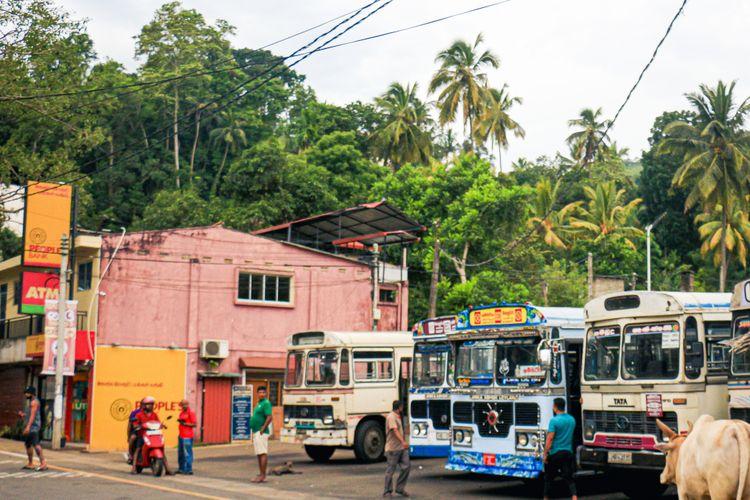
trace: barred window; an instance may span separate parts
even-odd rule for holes
[[[291,303],[291,277],[260,274],[241,272],[239,275],[237,293],[237,299],[241,301],[245,301],[275,303],[280,303],[287,304]]]

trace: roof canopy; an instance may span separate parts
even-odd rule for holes
[[[253,234],[321,249],[339,249],[343,248],[363,250],[373,245],[410,244],[418,240],[420,235],[426,228],[383,200],[377,202],[364,204],[254,231]]]

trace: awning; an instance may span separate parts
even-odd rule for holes
[[[283,371],[285,368],[285,359],[282,357],[254,356],[240,357],[240,368],[267,370],[278,370]]]

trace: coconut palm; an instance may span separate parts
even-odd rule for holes
[[[750,220],[748,219],[747,206],[736,199],[732,199],[726,211],[722,205],[715,205],[711,211],[702,213],[696,216],[695,220],[702,243],[700,251],[702,255],[713,254],[714,265],[722,265],[722,258],[727,258],[723,253],[735,254],[741,265],[746,268],[747,263],[748,247],[750,247]]]
[[[477,143],[486,142],[488,138],[492,140],[492,148],[496,142],[498,146],[498,169],[502,172],[501,158],[503,149],[507,149],[508,143],[508,133],[512,132],[515,137],[521,138],[525,137],[525,131],[517,122],[510,117],[509,110],[515,103],[522,104],[522,99],[518,97],[511,97],[507,91],[505,84],[501,89],[485,88],[485,105],[477,121],[474,132]]]
[[[747,190],[748,174],[750,170],[750,160],[748,154],[750,147],[750,134],[742,129],[746,115],[750,110],[750,100],[746,99],[737,105],[733,92],[736,83],[727,85],[720,80],[715,88],[701,84],[699,93],[692,93],[685,95],[697,115],[693,123],[674,121],[664,128],[664,138],[657,149],[660,153],[683,154],[682,166],[674,173],[673,185],[678,187],[689,186],[690,190],[685,203],[685,211],[700,204],[705,212],[714,212],[717,206],[730,207],[734,198],[741,198]],[[728,219],[731,214],[727,213],[723,216],[722,227],[725,236],[720,238],[720,290],[725,291],[728,265],[727,253],[729,249]]]
[[[587,199],[585,205],[580,206],[576,217],[571,217],[570,225],[575,232],[589,237],[596,243],[605,242],[611,239],[620,239],[633,249],[637,248],[631,239],[644,233],[636,227],[636,210],[643,199],[637,198],[624,204],[625,189],[617,189],[614,181],[600,183],[596,187],[584,186],[584,193]]]
[[[437,105],[439,109],[439,123],[444,125],[455,120],[459,105],[462,107],[462,121],[465,136],[467,124],[470,134],[474,131],[473,123],[475,118],[481,115],[485,102],[483,90],[487,83],[487,75],[483,71],[488,66],[494,68],[499,67],[499,58],[489,50],[480,51],[479,45],[484,41],[481,32],[476,38],[473,45],[463,40],[458,40],[437,55],[436,62],[440,62],[440,67],[433,76],[428,89],[431,94],[439,90]]]
[[[211,195],[215,195],[225,167],[227,157],[230,150],[234,155],[239,151],[240,147],[247,145],[247,140],[244,128],[247,122],[230,111],[221,112],[222,126],[212,129],[209,135],[209,140],[211,144],[224,146],[222,159],[218,170],[212,184]]]
[[[404,85],[394,81],[389,87],[387,91],[375,100],[376,104],[385,117],[380,127],[374,132],[373,137],[377,149],[384,160],[396,169],[408,162],[419,163],[427,163],[431,155],[431,140],[428,128],[432,125],[426,106],[417,96],[417,83]]]
[[[585,108],[580,112],[579,117],[568,121],[569,127],[575,127],[579,129],[572,133],[566,140],[570,147],[574,158],[580,162],[584,167],[590,163],[595,157],[599,155],[607,144],[609,137],[605,132],[611,121],[601,119],[602,113],[601,107],[595,110],[589,108]]]
[[[550,180],[545,178],[538,182],[535,188],[532,211],[533,215],[527,222],[530,228],[535,228],[542,237],[544,242],[551,247],[566,249],[567,245],[563,239],[570,230],[570,222],[571,216],[578,207],[580,202],[569,203],[558,210],[553,210],[558,198],[560,183],[559,178],[554,185]]]

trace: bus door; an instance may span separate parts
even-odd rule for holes
[[[567,341],[565,357],[566,394],[567,412],[576,419],[576,424],[574,449],[580,444],[582,444],[582,422],[581,399],[581,379],[580,381],[582,353],[583,343]]]
[[[411,371],[412,358],[407,358],[405,357],[400,359],[400,366],[398,382],[398,396],[403,405],[404,411],[404,415],[408,417],[409,411],[409,407],[408,400]]]

